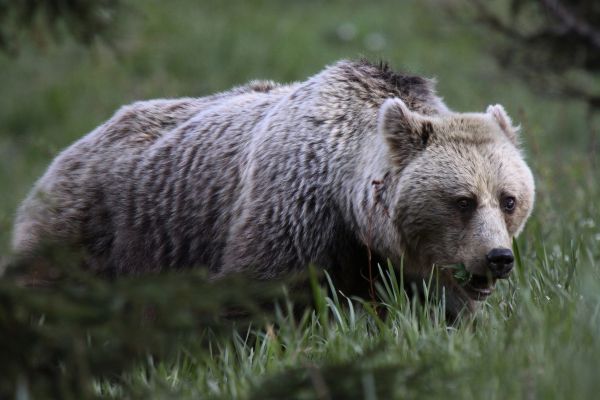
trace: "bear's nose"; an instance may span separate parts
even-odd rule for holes
[[[486,256],[489,268],[494,278],[507,278],[509,274],[513,267],[514,258],[513,254],[511,250],[506,248],[495,248],[490,251]]]

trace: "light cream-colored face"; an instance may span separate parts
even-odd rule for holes
[[[423,254],[429,263],[443,265],[463,263],[468,271],[477,275],[487,275],[487,253],[496,248],[512,248],[512,240],[521,230],[532,209],[534,193],[532,175],[515,147],[508,143],[487,142],[478,144],[459,142],[444,143],[440,142],[430,144],[420,157],[414,160],[410,167],[415,173],[406,175],[406,180],[400,187],[407,188],[402,197],[410,200],[405,212],[413,217],[406,221],[403,231],[420,239],[415,249]]]
[[[522,229],[532,210],[534,199],[534,182],[533,177],[517,146],[516,130],[501,106],[492,106],[484,114],[452,114],[442,117],[425,117],[404,109],[395,117],[411,121],[402,127],[405,131],[398,134],[413,135],[424,140],[421,146],[408,155],[410,161],[404,165],[399,182],[396,202],[395,223],[409,251],[425,265],[443,265],[463,264],[469,272],[477,276],[489,276],[490,261],[488,256],[493,249],[511,249],[513,239]]]

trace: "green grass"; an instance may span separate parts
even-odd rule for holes
[[[463,111],[484,111],[488,104],[502,103],[516,122],[522,124],[525,152],[537,178],[536,210],[518,242],[519,257],[516,271],[482,307],[475,319],[451,328],[441,318],[438,306],[416,307],[389,281],[378,290],[388,317],[382,320],[361,302],[333,291],[331,297],[317,296],[322,309],[305,313],[304,318],[291,318],[285,302],[270,324],[262,324],[227,337],[214,337],[207,346],[195,346],[193,341],[182,341],[177,357],[160,360],[149,356],[115,380],[99,380],[95,388],[104,395],[194,398],[392,398],[593,398],[600,390],[597,367],[600,356],[600,174],[588,158],[586,114],[583,105],[530,92],[524,83],[497,67],[487,52],[490,42],[484,33],[471,26],[452,21],[432,1],[332,2],[316,1],[140,1],[127,1],[114,49],[100,44],[86,50],[68,41],[36,48],[25,42],[18,57],[0,56],[0,254],[7,254],[13,215],[19,202],[58,151],[105,120],[122,104],[145,98],[206,95],[252,79],[301,80],[342,57],[386,58],[398,69],[438,78],[439,91],[451,108]],[[342,40],[338,31],[355,32]]]

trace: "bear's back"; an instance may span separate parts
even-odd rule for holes
[[[225,201],[235,193],[229,193],[227,197],[215,195],[220,186],[231,188],[236,187],[241,159],[237,157],[266,105],[275,101],[289,91],[289,87],[266,81],[256,81],[229,91],[202,98],[163,99],[137,102],[122,108],[109,120],[60,153],[32,190],[17,214],[12,246],[18,253],[27,254],[45,243],[83,244],[89,253],[93,269],[124,269],[129,259],[131,272],[143,269],[144,265],[169,266],[177,262],[206,264],[210,258],[200,249],[195,254],[204,254],[191,260],[173,252],[185,251],[190,235],[220,235],[212,230],[215,222],[216,209],[226,207]],[[244,112],[244,106],[264,102],[263,109],[257,108],[255,113]],[[179,214],[168,210],[175,204]],[[200,231],[190,228],[195,222]]]
[[[240,179],[247,162],[247,152],[254,134],[272,107],[290,89],[261,82],[255,82],[225,94],[199,99],[160,100],[138,103],[118,113],[116,121],[90,140],[98,142],[105,153],[93,165],[98,171],[94,174],[101,198],[94,206],[96,212],[87,214],[99,217],[94,221],[88,221],[83,235],[91,252],[95,249],[105,253],[101,258],[104,266],[118,273],[147,270],[149,265],[159,269],[185,267],[201,265],[210,267],[218,264],[240,187]],[[107,158],[112,158],[113,162],[106,164]]]
[[[204,97],[194,98],[159,99],[139,101],[123,107],[116,112],[114,116],[86,137],[98,145],[109,146],[113,144],[122,147],[130,147],[135,150],[141,150],[145,149],[169,132],[202,113],[248,96],[260,97],[261,93],[271,95],[288,91],[290,86],[281,85],[270,81],[253,81],[245,85],[237,87],[227,91]]]

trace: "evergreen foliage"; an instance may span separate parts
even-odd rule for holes
[[[91,43],[94,39],[102,37],[107,38],[111,30],[115,28],[115,16],[120,4],[120,0],[73,0],[69,1],[57,0],[0,0],[0,50],[7,52],[17,52],[19,45],[19,39],[26,33],[39,45],[43,45],[49,40],[62,38],[66,33],[77,41],[86,44]]]
[[[490,49],[501,66],[511,70],[523,78],[525,82],[545,94],[584,101],[588,107],[590,155],[595,155],[600,148],[593,114],[599,114],[600,107],[600,2],[593,0],[528,0],[492,1],[475,0],[470,4],[474,10],[474,20],[484,27],[492,40]],[[453,10],[457,14],[461,13],[465,8],[459,7]]]
[[[282,295],[279,284],[254,282],[250,284],[241,276],[209,283],[200,270],[136,277],[124,277],[111,281],[79,269],[79,257],[60,251],[49,251],[44,257],[44,274],[52,276],[43,280],[39,279],[39,262],[22,262],[9,266],[5,275],[0,280],[0,352],[2,359],[0,366],[0,398],[7,398],[20,393],[36,398],[82,399],[95,397],[94,382],[100,379],[115,380],[123,372],[148,356],[161,359],[177,353],[182,343],[188,342],[189,346],[203,348],[212,336],[228,336],[234,329],[247,329],[249,324],[267,311],[266,306]]]

